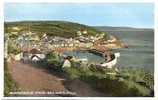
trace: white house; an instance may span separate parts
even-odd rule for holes
[[[33,61],[38,61],[42,60],[46,57],[45,54],[44,54],[40,51],[36,49],[31,49],[33,50],[30,50],[29,54],[29,58]]]
[[[23,52],[23,54],[22,58],[24,62],[31,61],[40,61],[44,59],[45,59],[46,55],[39,50],[34,48],[29,51],[27,51]],[[18,54],[17,57],[18,59]]]

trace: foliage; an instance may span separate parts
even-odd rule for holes
[[[125,68],[121,70],[120,74],[122,77],[126,77],[126,79],[136,82],[144,86],[153,90],[154,86],[154,77],[151,73],[147,72],[142,69],[134,68]]]
[[[107,32],[103,32],[104,36],[103,38],[106,40],[110,39],[109,38],[109,34]]]
[[[6,60],[5,59],[4,66],[4,96],[13,96],[9,93],[17,90],[18,90],[17,84],[15,83],[10,74],[8,71],[8,69]]]
[[[90,65],[87,70],[87,67],[88,66],[84,66],[76,67],[74,66],[70,68],[66,71],[72,79],[78,78],[88,83],[94,88],[100,91],[101,91],[106,94],[111,94],[111,96],[153,96],[153,94],[151,94],[152,91],[153,90],[143,85],[138,83],[137,81],[139,81],[144,78],[142,76],[144,72],[143,70],[132,70],[132,69],[127,71],[126,73],[121,73],[124,72],[125,72],[125,70],[121,70],[120,73],[116,72],[115,69],[111,69],[111,70],[104,69],[102,70],[98,68],[91,65],[91,67]],[[113,74],[108,74],[108,73],[112,73]],[[137,76],[138,74],[139,76],[139,77]],[[147,78],[146,78],[144,79],[149,79]],[[134,72],[137,71],[139,72]],[[132,75],[135,74],[137,75]]]
[[[58,53],[54,52],[51,52],[47,54],[46,57],[46,61],[50,67],[58,70],[61,70],[61,66],[62,62],[60,56],[59,57]]]
[[[72,80],[77,78],[82,80],[86,82],[99,91],[100,91],[106,94],[110,94],[112,96],[152,96],[155,94],[152,94],[154,85],[153,76],[150,74],[141,69],[135,69],[129,68],[121,69],[119,72],[114,69],[116,68],[110,69],[105,69],[98,67],[94,65],[88,65],[80,64],[79,68],[75,66],[76,64],[77,63],[72,61],[72,67],[63,69],[68,75],[68,77]],[[53,54],[51,57],[56,58],[58,58],[58,56]],[[141,83],[143,82],[144,84]]]
[[[63,68],[63,70],[67,73],[69,78],[72,80],[80,77],[81,73],[79,70],[73,67],[69,68]]]
[[[15,43],[10,41],[9,43],[8,41],[8,55],[9,53],[16,54],[17,54],[21,52],[21,50],[17,47]]]

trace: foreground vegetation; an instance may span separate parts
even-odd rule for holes
[[[150,74],[141,69],[127,68],[121,69],[118,71],[116,71],[114,67],[114,69],[107,69],[97,68],[96,66],[92,65],[87,66],[89,65],[80,64],[80,67],[76,67],[77,63],[72,61],[72,67],[70,68],[61,68],[61,60],[57,60],[60,59],[56,56],[52,56],[49,61],[51,61],[52,60],[51,64],[55,65],[55,69],[57,69],[57,71],[61,72],[62,69],[65,73],[66,73],[70,80],[78,79],[82,80],[86,82],[93,88],[106,94],[110,94],[112,96],[139,96],[137,97],[144,96],[154,96],[154,80],[153,75]],[[49,63],[51,62],[47,62]]]
[[[14,54],[15,55],[21,52],[21,50],[16,44],[13,40],[10,39],[8,42],[8,43],[7,47],[8,45],[7,49],[8,47],[7,51],[8,49],[7,53],[10,54]]]
[[[9,74],[7,63],[5,58],[4,67],[4,96],[11,96],[13,95],[9,93],[12,92],[17,91],[18,88],[16,83],[15,82],[12,78],[10,72]]]
[[[68,81],[70,80],[72,81],[76,79],[79,79],[87,83],[93,88],[105,94],[106,95],[107,94],[110,96],[116,96],[114,97],[121,96],[136,96],[140,97],[145,96],[150,97],[154,96],[154,78],[152,74],[148,73],[141,69],[125,68],[118,71],[115,68],[111,69],[103,69],[94,65],[89,65],[71,61],[71,65],[72,64],[70,68],[62,68],[63,58],[58,55],[57,53],[52,52],[48,54],[44,62],[46,62],[44,67],[49,70],[52,69],[60,74],[62,73],[66,73],[62,75],[64,75],[67,77]],[[6,60],[5,59],[4,76],[4,95],[7,96],[11,96],[9,93],[13,91],[17,91],[17,86],[8,72]]]
[[[153,90],[146,85],[146,82],[150,81],[148,80],[146,81],[141,84],[136,82],[135,80],[131,79],[130,78],[133,78],[132,74],[130,74],[128,79],[124,77],[122,77],[122,73],[117,73],[116,75],[108,74],[107,75],[108,71],[105,70],[104,73],[105,71],[104,75],[102,72],[102,74],[95,71],[92,71],[89,69],[84,70],[84,68],[80,68],[73,67],[66,69],[66,73],[68,73],[71,79],[75,79],[78,78],[88,83],[94,88],[106,94],[111,94],[111,96],[153,96]]]

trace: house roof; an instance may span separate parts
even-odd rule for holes
[[[23,53],[27,53],[36,54],[41,54],[42,52],[34,48],[30,50],[23,49],[23,51],[22,49]]]
[[[42,52],[34,48],[35,49],[31,49],[29,52],[33,54],[41,54]]]

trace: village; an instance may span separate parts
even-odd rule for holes
[[[87,30],[83,30],[81,31],[77,31],[77,37],[73,38],[67,38],[56,36],[47,36],[47,34],[45,32],[41,38],[38,35],[38,33],[29,32],[18,36],[16,39],[12,39],[7,37],[5,41],[6,41],[5,44],[5,56],[6,58],[8,54],[7,45],[13,45],[17,48],[19,48],[21,52],[13,56],[14,59],[18,61],[22,60],[26,61],[30,60],[35,61],[39,61],[43,59],[45,59],[46,54],[49,52],[55,51],[59,53],[60,54],[65,52],[66,51],[70,51],[89,50],[94,50],[104,55],[112,48],[110,47],[118,47],[116,43],[118,42],[118,39],[113,36],[109,36],[109,38],[107,41],[105,38],[105,33],[100,33],[95,35],[89,35],[88,31]],[[10,41],[12,42],[9,42]]]
[[[155,97],[154,63],[155,56],[154,53],[154,21],[153,17],[154,3],[141,3],[137,4],[133,3],[93,3],[89,2],[83,3],[76,2],[72,3],[42,2],[25,3],[11,2],[4,2],[4,10],[2,16],[2,47],[3,50],[2,55],[3,59],[2,62],[3,92],[3,97],[14,97],[54,97],[58,98],[65,97],[137,97]]]
[[[86,70],[95,69],[96,71],[96,68],[102,69],[107,68],[112,70],[114,69],[115,71],[111,73],[111,72],[106,73],[109,74],[116,75],[116,72],[119,72],[118,68],[112,68],[116,65],[117,61],[117,60],[120,55],[119,53],[115,53],[111,52],[110,48],[108,48],[108,44],[117,45],[114,43],[118,41],[115,37],[111,36],[107,39],[109,40],[105,39],[105,33],[96,34],[95,36],[93,35],[89,35],[89,33],[85,30],[83,31],[77,31],[77,36],[74,38],[68,38],[56,36],[48,36],[45,32],[40,38],[38,34],[39,33],[28,32],[21,35],[17,35],[17,37],[9,37],[8,34],[9,33],[5,34],[5,54],[4,56],[8,66],[14,79],[18,84],[18,85],[23,87],[22,89],[24,90],[28,88],[32,89],[33,88],[37,87],[39,89],[48,88],[54,91],[54,87],[55,88],[53,80],[58,80],[58,85],[56,90],[55,91],[61,91],[60,89],[62,86],[62,91],[66,91],[71,92],[66,89],[61,85],[62,81],[61,80],[66,80],[64,79],[72,78],[73,80],[74,75],[76,76],[73,70],[79,71],[78,70],[78,68]],[[65,55],[65,52],[77,52],[75,51],[79,52],[78,51],[82,53],[82,51],[95,55],[93,59],[96,60],[95,56],[104,59],[103,63],[90,63],[88,56],[89,55],[85,55],[86,58],[76,58],[75,56]],[[49,74],[48,74],[44,72],[40,72],[45,78],[39,78],[42,80],[42,84],[47,84],[40,87],[39,85],[35,85],[38,81],[38,79],[39,75],[38,77],[39,70],[54,71],[50,74],[57,73],[58,78],[56,79],[53,78],[52,80],[48,82]],[[91,88],[88,89],[90,90],[86,90],[84,91],[93,91],[97,93],[94,95],[99,95],[98,94],[95,90],[91,90]],[[19,75],[22,76],[26,74],[28,74],[26,79],[22,77],[19,77]],[[29,83],[33,83],[32,84],[31,88],[29,84],[27,86],[27,79]],[[32,79],[28,77],[34,77],[33,74],[35,74],[35,78]],[[59,75],[60,76],[65,78],[60,80]],[[84,86],[85,83],[80,83]],[[79,93],[77,93],[77,95],[82,95]],[[45,87],[46,85],[51,87]],[[74,91],[80,91],[78,89]],[[67,75],[67,74],[72,74],[68,76]],[[89,93],[88,92],[85,94],[87,95]],[[30,82],[34,80],[35,82]],[[37,69],[41,68],[42,65],[42,69]],[[93,95],[91,92],[90,95]],[[33,73],[30,72],[33,71]]]
[[[141,92],[140,87],[144,89],[141,95],[145,95],[152,95],[153,81],[151,80],[135,80],[135,77],[139,77],[139,70],[135,76],[133,76],[132,69],[121,68],[119,64],[122,52],[116,51],[120,48],[128,48],[128,46],[117,37],[112,35],[105,32],[100,32],[93,34],[90,33],[88,29],[79,30],[74,33],[76,36],[72,36],[67,37],[56,35],[51,35],[45,32],[41,34],[29,30],[27,31],[16,32],[18,30],[18,27],[13,27],[16,31],[12,31],[5,33],[4,42],[5,42],[4,55],[5,65],[13,79],[10,79],[8,84],[18,84],[17,87],[12,86],[12,91],[17,90],[20,86],[20,90],[17,91],[26,91],[30,90],[33,91],[38,90],[47,92],[47,90],[54,91],[66,91],[71,94],[59,94],[62,96],[104,96],[106,95],[111,96],[111,94],[115,96],[129,95],[128,93],[134,94],[132,88],[127,88],[127,92],[123,92],[119,95],[117,91],[116,92],[110,91],[112,87],[114,90],[121,85],[120,89],[125,88],[133,82],[132,85],[137,91]],[[152,79],[153,79],[151,75],[144,72],[146,71],[141,71],[140,74],[143,74]],[[60,96],[57,94],[49,94],[51,96]],[[9,74],[5,75],[9,80]],[[106,90],[108,90],[110,94],[106,94]],[[48,94],[40,94],[40,96],[44,96]],[[101,91],[105,91],[105,94],[100,93]],[[8,95],[10,95],[10,91],[6,93]],[[142,83],[147,85],[143,87]],[[81,93],[81,91],[85,91],[85,93]],[[31,94],[26,94],[27,97]],[[80,84],[81,88],[77,86]],[[114,84],[118,82],[118,85]],[[139,87],[135,87],[136,84]],[[145,94],[144,94],[143,94],[145,89]],[[32,94],[35,96],[37,94]],[[102,85],[102,81],[104,82]]]

